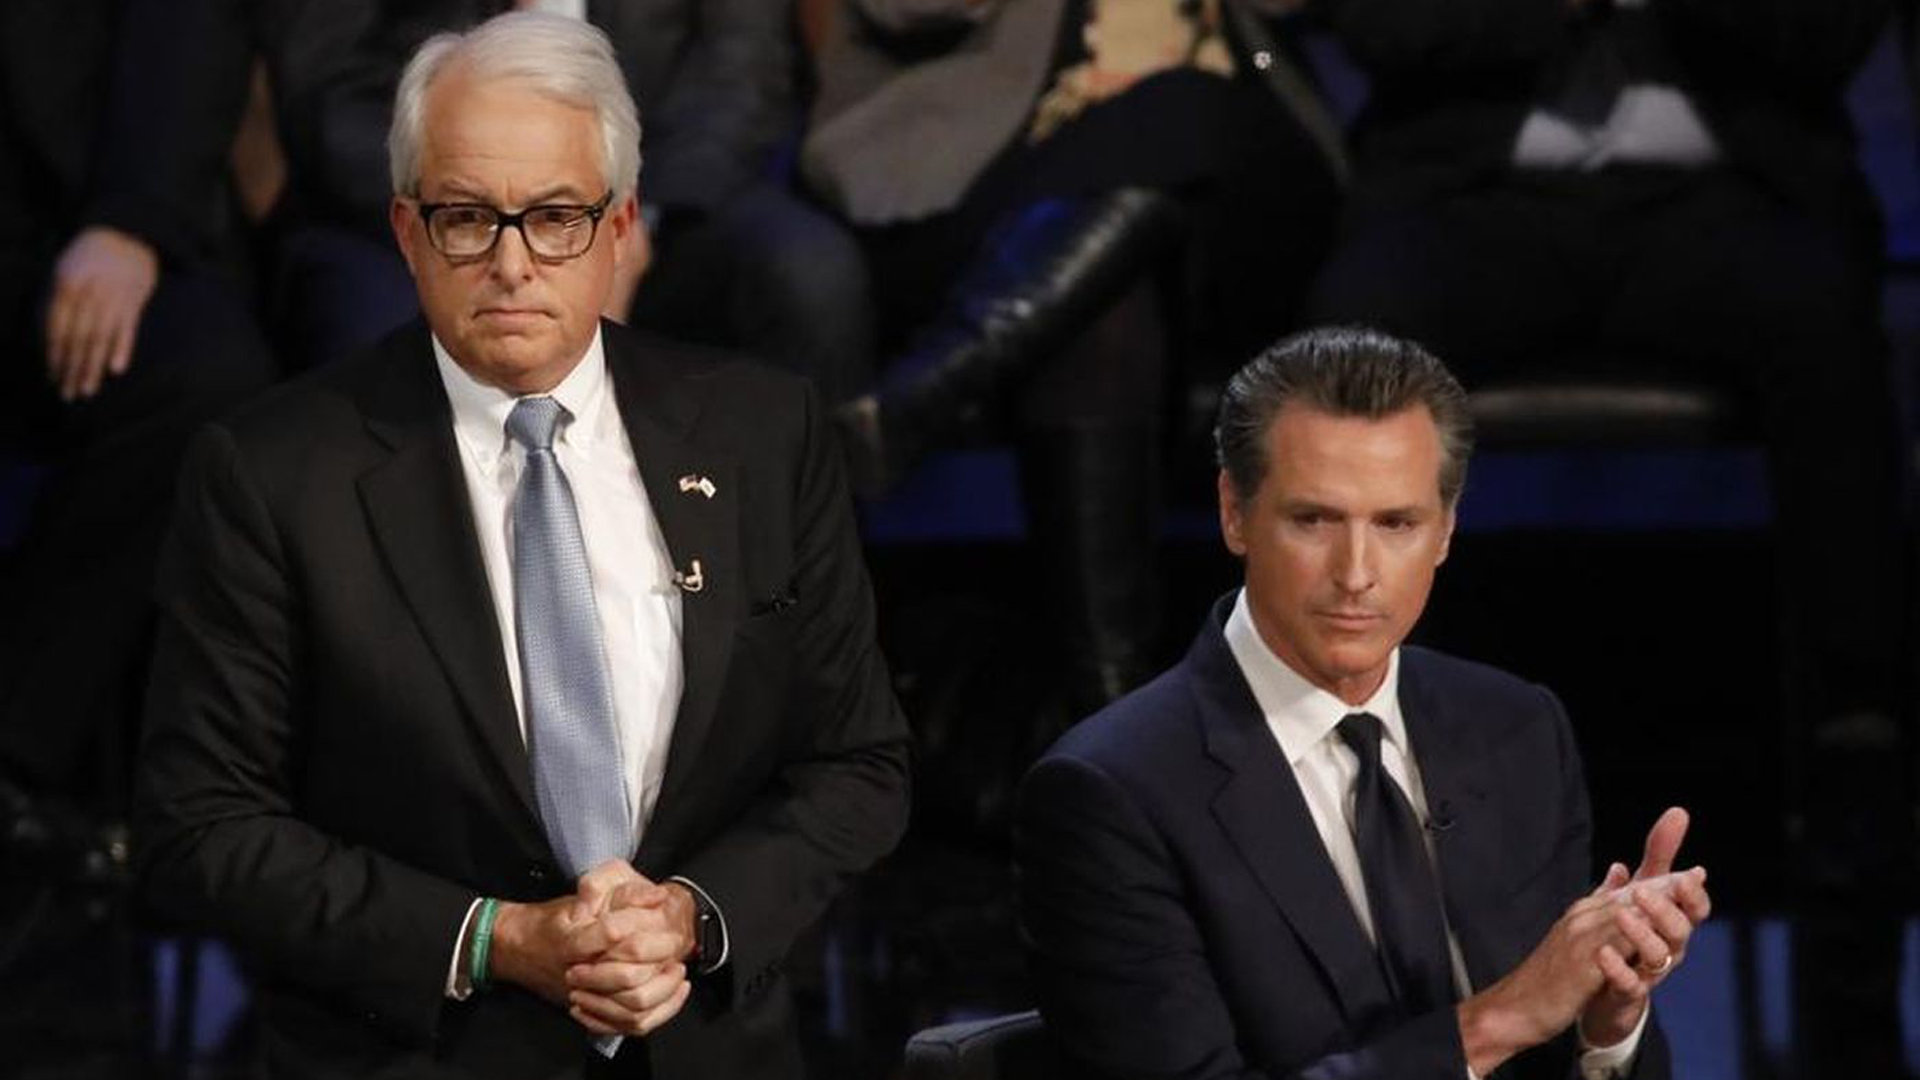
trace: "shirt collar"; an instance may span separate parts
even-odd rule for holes
[[[1386,738],[1405,754],[1407,743],[1397,690],[1399,649],[1392,651],[1385,679],[1365,703],[1354,707],[1300,675],[1268,647],[1255,626],[1243,587],[1222,632],[1289,764],[1297,765],[1301,758],[1327,737],[1344,717],[1355,712],[1367,712],[1382,720]]]
[[[453,359],[436,334],[431,337],[437,367],[451,406],[456,435],[483,464],[491,464],[507,450],[506,419],[521,396],[478,381]],[[608,378],[601,333],[598,327],[580,360],[557,386],[543,395],[553,397],[572,418],[555,434],[556,443],[594,444],[607,438],[609,410]]]

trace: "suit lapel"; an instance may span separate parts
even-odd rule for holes
[[[1232,597],[1217,606],[1187,658],[1196,675],[1193,683],[1208,753],[1232,773],[1212,804],[1214,816],[1263,888],[1313,956],[1351,1025],[1363,1030],[1392,1005],[1376,955],[1333,868],[1301,792],[1220,629]]]
[[[530,839],[544,846],[525,747],[511,696],[494,605],[472,521],[472,510],[460,471],[448,404],[433,371],[429,338],[422,329],[395,338],[380,372],[382,381],[360,400],[369,431],[392,451],[390,458],[361,475],[358,491],[370,526],[400,591],[453,686],[481,742],[488,748],[521,806]]]
[[[1482,733],[1484,725],[1457,712],[1433,683],[1427,656],[1418,648],[1403,648],[1400,672],[1399,697],[1413,755],[1418,765],[1433,830],[1434,849],[1449,925],[1460,945],[1472,986],[1478,990],[1503,974],[1510,958],[1501,957],[1498,942],[1488,934],[1487,919],[1503,910],[1499,898],[1487,896],[1478,888],[1481,883],[1503,880],[1500,869],[1502,847],[1501,822],[1491,800],[1490,752]]]
[[[676,569],[690,580],[683,580],[681,635],[683,689],[655,815],[645,834],[650,841],[677,815],[685,787],[709,735],[731,654],[741,598],[742,572],[739,557],[739,487],[735,461],[695,443],[690,436],[700,409],[696,380],[671,375],[632,338],[610,329],[603,336],[617,400],[647,496]]]

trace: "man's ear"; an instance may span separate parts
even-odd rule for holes
[[[1445,509],[1442,521],[1443,535],[1435,561],[1436,566],[1444,563],[1450,552],[1450,546],[1457,519],[1456,507],[1449,506]]]
[[[650,237],[640,216],[637,193],[631,193],[616,203],[609,213],[607,220],[616,241],[616,260],[622,275],[637,281],[644,273],[651,261],[651,246]]]
[[[390,201],[389,212],[389,222],[399,248],[410,270],[417,279],[418,275],[417,259],[419,243],[424,239],[424,224],[412,203],[396,194]]]
[[[1246,551],[1244,514],[1240,498],[1227,471],[1223,467],[1217,475],[1217,493],[1221,533],[1226,547],[1237,556],[1244,556]]]

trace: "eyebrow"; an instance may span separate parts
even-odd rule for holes
[[[1356,516],[1345,509],[1311,500],[1301,499],[1282,502],[1278,508],[1282,513],[1293,514],[1310,512],[1345,518]],[[1364,516],[1373,519],[1397,516],[1401,517],[1418,518],[1428,516],[1429,510],[1417,504],[1380,508]]]
[[[567,205],[587,205],[593,201],[570,183],[563,183],[539,190],[522,205],[528,207],[552,203],[557,201]],[[492,205],[487,196],[479,187],[459,180],[448,180],[442,186],[442,197],[438,201],[444,202],[453,201]]]

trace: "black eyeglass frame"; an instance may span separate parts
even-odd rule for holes
[[[414,200],[415,208],[421,219],[430,243],[444,258],[457,263],[467,263],[487,259],[493,255],[505,230],[510,227],[519,232],[529,253],[542,261],[558,263],[577,258],[593,248],[600,222],[610,206],[614,192],[610,190],[593,204],[543,203],[532,205],[510,214],[486,203],[472,202],[427,202]],[[525,229],[524,221],[530,214],[555,211],[574,211],[584,214],[591,224],[587,241],[578,251],[568,255],[548,255],[538,250]],[[440,212],[453,209],[482,210],[494,217],[492,237],[485,249],[472,254],[456,255],[444,251],[432,225],[432,218]]]

